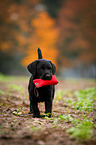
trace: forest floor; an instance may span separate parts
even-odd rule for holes
[[[28,85],[29,77],[11,77],[13,76],[8,77],[6,76],[0,75],[0,145],[35,145],[91,145],[96,145],[96,81],[92,79],[65,79],[63,80],[59,78],[58,77],[59,83],[56,87],[55,98],[53,102],[52,118],[45,117],[43,118],[33,118],[31,117],[33,116],[28,114],[29,110],[29,103],[27,87]],[[41,114],[44,114],[44,103],[39,103],[39,107]]]

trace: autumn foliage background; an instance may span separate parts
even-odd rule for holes
[[[68,72],[70,77],[73,74],[77,74],[74,76],[81,77],[96,77],[96,0],[89,1],[91,0],[5,0],[0,2],[0,72],[6,74],[23,75],[27,74],[26,66],[31,62],[37,58],[37,48],[40,47],[43,53],[43,57],[52,61],[57,67],[57,71],[58,75],[67,77]]]

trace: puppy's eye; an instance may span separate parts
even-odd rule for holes
[[[42,66],[41,69],[45,70],[44,69],[46,68]]]
[[[49,67],[47,68],[50,70],[53,68]]]

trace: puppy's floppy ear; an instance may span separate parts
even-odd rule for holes
[[[34,76],[32,77],[34,77],[36,73],[36,69],[37,63],[39,61],[36,60],[34,61],[27,66],[28,71]]]
[[[50,60],[49,62],[51,63],[52,67],[52,71],[53,75],[54,75],[56,71],[56,67]]]

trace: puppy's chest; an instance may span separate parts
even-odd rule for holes
[[[41,87],[43,88],[40,88],[36,89],[34,95],[35,93],[35,96],[39,102],[47,101],[45,100],[51,97],[51,88]]]

